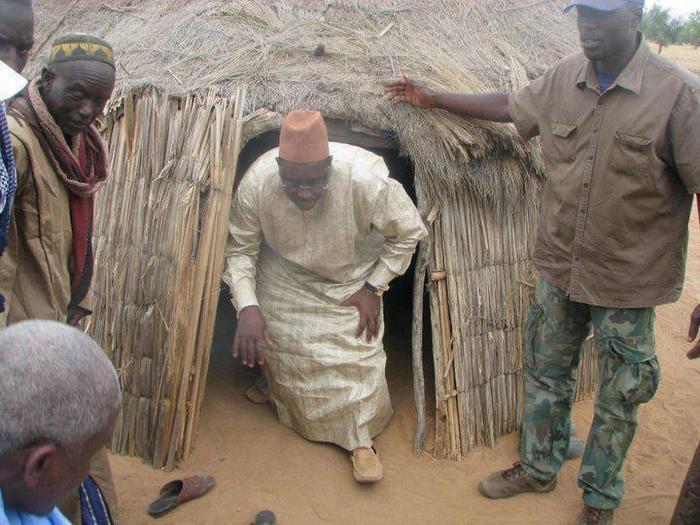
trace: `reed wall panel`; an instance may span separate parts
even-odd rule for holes
[[[228,97],[219,96],[215,90],[179,97],[168,97],[156,89],[145,88],[124,93],[122,99],[114,104],[103,133],[109,145],[111,179],[96,201],[94,311],[89,329],[92,336],[103,346],[117,368],[124,395],[123,408],[110,446],[118,453],[142,456],[155,466],[171,468],[190,452],[196,419],[204,392],[215,311],[221,277],[231,198],[240,143],[241,113],[245,94],[241,90]]]
[[[532,263],[539,210],[540,186],[533,181],[531,186],[523,188],[520,201],[510,207],[491,206],[468,191],[451,194],[436,202],[438,213],[432,227],[431,274],[446,278],[431,282],[431,318],[433,322],[433,350],[436,384],[436,455],[457,458],[478,445],[494,446],[497,437],[519,429],[523,414],[523,330],[538,277]],[[589,340],[584,346],[576,398],[588,396],[596,386],[597,369],[592,345]],[[489,169],[504,172],[527,168],[504,156],[479,164],[475,169]]]

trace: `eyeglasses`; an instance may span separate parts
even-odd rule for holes
[[[284,160],[279,157],[276,158],[279,168],[281,186],[287,191],[296,192],[303,190],[319,193],[328,189],[330,181],[332,155],[321,161],[307,164],[301,164]],[[285,177],[285,174],[289,175],[293,174],[302,176],[312,170],[319,170],[315,173],[326,173],[321,177],[308,180],[299,180],[295,178]]]
[[[328,173],[320,178],[308,181],[302,181],[286,178],[281,175],[280,178],[280,182],[282,187],[291,191],[297,191],[306,190],[316,192],[325,191],[329,187],[330,179],[330,173]]]

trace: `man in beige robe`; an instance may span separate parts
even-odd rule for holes
[[[357,482],[368,483],[381,480],[384,472],[372,440],[383,430],[393,414],[386,381],[381,296],[393,278],[406,272],[418,242],[427,234],[422,219],[401,185],[388,177],[388,169],[380,156],[354,146],[328,142],[326,127],[319,112],[295,111],[286,116],[281,132],[280,147],[263,154],[243,177],[232,207],[225,281],[229,284],[238,314],[238,325],[234,343],[234,355],[241,354],[244,365],[264,364],[271,399],[276,407],[280,421],[310,440],[333,443],[352,452],[353,474]]]

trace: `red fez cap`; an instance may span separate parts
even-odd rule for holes
[[[281,129],[279,145],[279,157],[286,161],[298,163],[315,163],[323,160],[330,156],[327,129],[321,113],[317,111],[297,110],[289,113],[284,119]]]

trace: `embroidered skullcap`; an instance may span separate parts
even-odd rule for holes
[[[52,43],[47,65],[83,60],[101,61],[115,68],[113,50],[110,44],[101,38],[92,35],[77,33],[71,33],[58,38]]]

